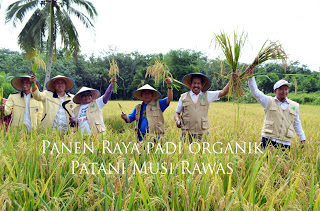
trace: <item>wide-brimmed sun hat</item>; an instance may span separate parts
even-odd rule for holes
[[[20,91],[22,91],[21,81],[24,79],[29,79],[29,81],[31,77],[29,76],[20,76],[13,78],[11,81],[12,86],[17,90]],[[36,83],[36,84],[39,90],[41,89],[41,86],[38,80]]]
[[[153,100],[155,100],[161,97],[161,93],[148,84],[145,85],[138,89],[133,93],[133,98],[140,100],[144,100],[143,99],[141,95],[142,91],[144,90],[148,90],[153,91]]]
[[[211,85],[211,81],[206,75],[199,73],[191,73],[186,75],[185,75],[182,80],[183,84],[185,84],[185,87],[190,90],[191,88],[192,80],[191,82],[192,77],[198,77],[203,78],[203,88],[200,90],[203,91],[203,92],[208,90],[209,88],[210,90]]]
[[[80,104],[81,102],[81,94],[85,92],[89,92],[90,91],[92,95],[93,100],[94,100],[100,97],[101,93],[100,95],[100,91],[98,91],[98,90],[86,87],[82,87],[75,95],[73,99],[73,102],[77,104]]]
[[[273,90],[274,89],[275,90],[279,88],[284,85],[287,85],[289,88],[291,85],[292,84],[285,80],[280,80],[278,81],[274,84]]]
[[[58,75],[48,81],[46,85],[47,89],[53,92],[55,91],[54,84],[55,81],[59,79],[63,79],[66,83],[65,92],[67,92],[71,90],[74,86],[75,84],[74,80],[71,80],[73,79],[60,75]]]

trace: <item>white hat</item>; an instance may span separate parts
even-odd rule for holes
[[[277,81],[274,85],[273,89],[275,90],[284,85],[287,85],[289,88],[291,85],[291,83],[290,83],[285,80],[281,80]]]
[[[94,100],[100,97],[101,94],[100,93],[98,90],[86,87],[82,87],[75,95],[73,99],[73,102],[77,104],[80,104],[81,102],[81,93],[89,91],[91,92],[93,100]]]
[[[161,97],[161,96],[160,92],[159,92],[151,86],[148,84],[147,84],[143,86],[137,90],[133,93],[133,97],[140,100],[144,100],[143,99],[141,95],[142,91],[145,90],[149,90],[153,92],[153,100],[155,100]]]

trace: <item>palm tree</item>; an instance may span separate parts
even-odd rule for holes
[[[26,54],[27,58],[32,58],[37,50],[38,49],[45,50],[47,57],[47,70],[44,85],[50,79],[52,62],[53,56],[56,51],[56,41],[59,34],[64,47],[63,48],[69,57],[73,56],[76,61],[77,57],[80,48],[80,44],[78,39],[79,35],[70,17],[70,15],[77,17],[86,28],[94,28],[92,21],[97,15],[97,12],[92,3],[86,0],[20,0],[8,6],[6,13],[6,23],[12,22],[15,27],[17,21],[23,22],[25,15],[31,10],[35,10],[18,36],[18,43],[20,47]],[[76,8],[80,8],[84,8],[88,16]]]

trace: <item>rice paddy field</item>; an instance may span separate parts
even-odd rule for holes
[[[293,140],[290,153],[272,149],[261,151],[255,147],[255,142],[261,143],[260,135],[264,116],[263,108],[258,104],[240,104],[217,102],[211,104],[209,112],[210,134],[201,142],[196,142],[191,145],[180,140],[181,131],[176,127],[173,116],[178,102],[172,102],[164,114],[166,133],[164,137],[156,143],[146,140],[138,145],[135,140],[134,123],[126,124],[120,117],[121,112],[118,103],[122,105],[124,112],[129,113],[139,101],[110,101],[104,109],[104,116],[107,132],[104,136],[84,137],[77,133],[61,134],[57,132],[35,130],[28,134],[21,130],[9,130],[1,129],[0,154],[0,206],[2,210],[320,210],[320,106],[300,105],[300,118],[307,138],[304,150],[300,148],[300,142],[297,136]]]

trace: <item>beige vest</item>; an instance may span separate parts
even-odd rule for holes
[[[299,104],[293,101],[289,100],[289,105],[286,110],[283,110],[280,106],[276,99],[272,97],[270,97],[268,106],[265,112],[264,124],[263,126],[261,135],[265,137],[271,137],[280,140],[287,141],[291,141],[291,140],[294,136],[293,129],[294,131],[293,124],[294,120],[296,116],[296,113],[299,107]]]
[[[191,98],[190,93],[191,92],[188,92],[183,94],[182,93],[181,98],[183,107],[182,120],[181,120],[183,125],[181,129],[182,129],[182,133],[187,134],[185,133],[194,134],[201,134],[205,133],[208,129],[209,128],[208,115],[209,103],[207,98],[207,94],[206,92],[201,96],[199,96],[198,100],[195,104]]]
[[[148,123],[149,130],[149,134],[155,134],[157,138],[160,134],[164,134],[165,129],[164,128],[164,119],[163,114],[160,108],[159,100],[153,100],[147,105],[146,110],[146,115]],[[138,104],[135,106],[136,110],[136,125],[135,130],[137,136],[139,122],[140,118],[140,112],[142,104]]]
[[[101,111],[96,103],[96,100],[94,100],[94,101],[90,103],[86,112],[87,119],[89,126],[91,129],[91,134],[95,133],[93,132],[101,133],[105,133],[106,129],[103,119],[103,112]],[[76,106],[74,110],[74,113],[76,117],[76,122],[79,121],[77,120],[80,108],[80,106]]]

